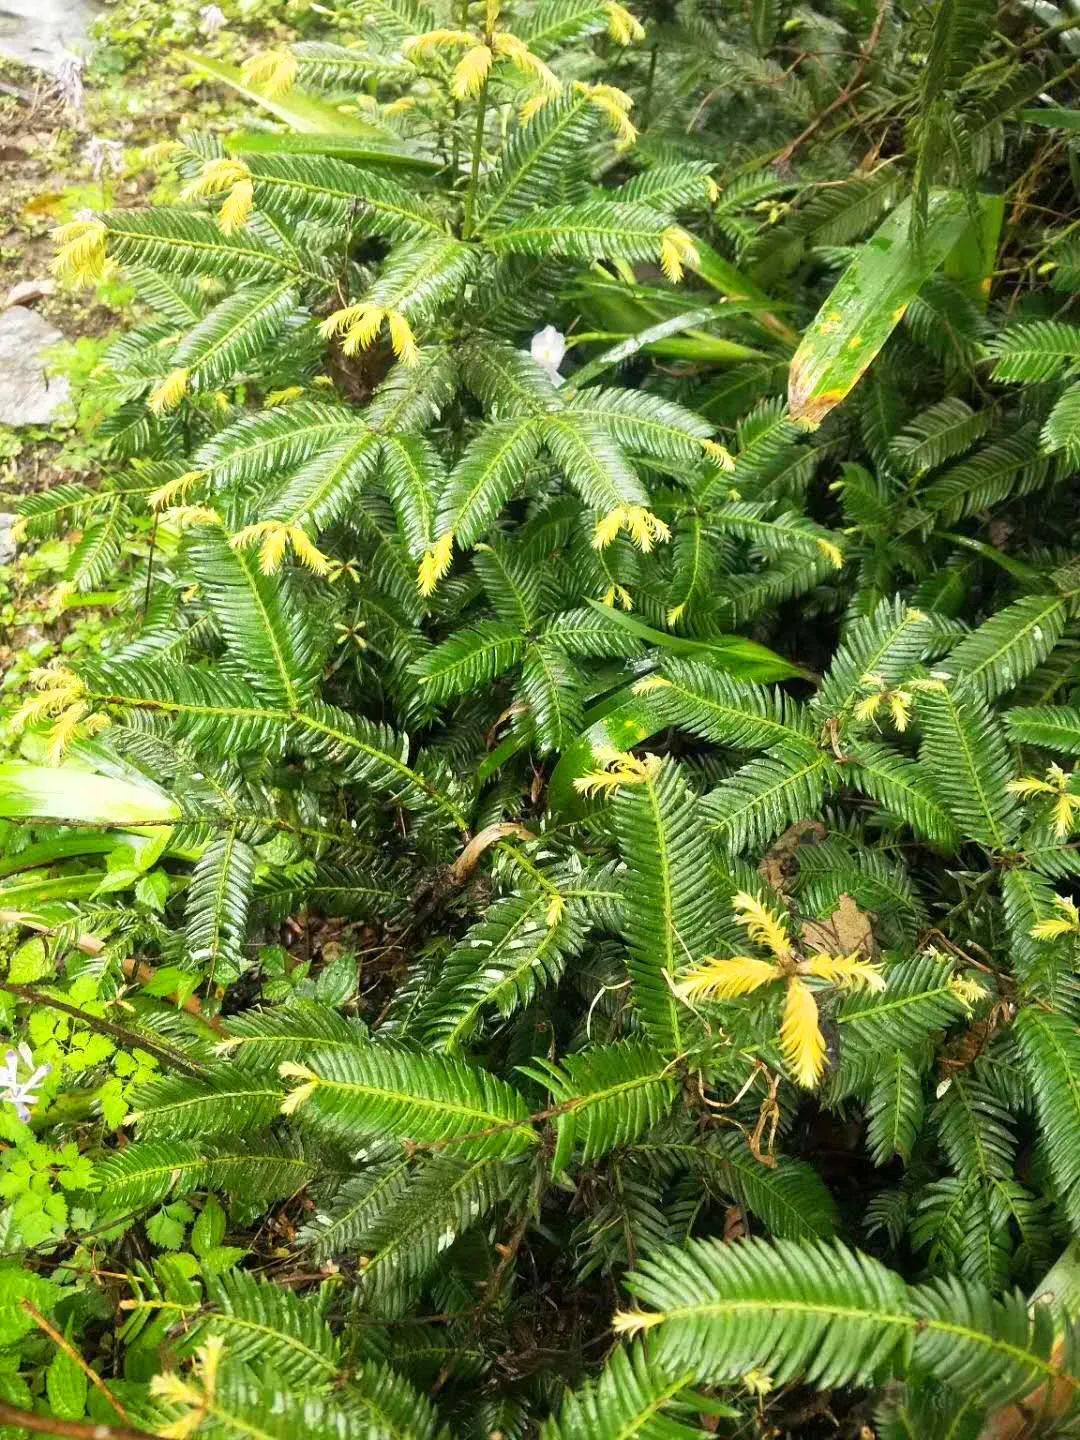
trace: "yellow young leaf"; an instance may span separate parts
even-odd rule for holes
[[[853,713],[856,721],[860,723],[867,723],[873,719],[885,696],[882,692],[877,692],[859,701],[856,705]]]
[[[292,1114],[309,1099],[319,1083],[319,1077],[307,1067],[291,1062],[284,1062],[278,1066],[279,1073],[284,1079],[298,1078],[303,1082],[288,1092],[281,1105],[280,1112],[285,1115]]]
[[[156,416],[177,406],[187,391],[189,380],[189,370],[178,366],[170,372],[151,392],[147,402],[150,409]]]
[[[732,473],[735,469],[735,460],[727,448],[718,442],[711,440],[701,440],[701,447],[709,457],[724,473]]]
[[[798,979],[792,978],[789,982],[785,1001],[780,1037],[781,1050],[798,1083],[805,1088],[813,1088],[823,1072],[826,1054],[826,1045],[820,1028],[816,1002],[809,988]]]
[[[424,34],[412,36],[406,39],[402,45],[402,53],[408,57],[418,54],[422,55],[431,50],[458,46],[471,46],[475,44],[475,37],[469,31],[444,28],[438,28]]]
[[[288,50],[269,50],[251,57],[241,68],[242,82],[259,90],[269,99],[278,99],[285,95],[293,85],[297,71],[296,57]]]
[[[320,323],[319,332],[323,339],[329,339],[346,332],[361,320],[370,308],[366,302],[357,302],[344,307],[333,312]]]
[[[385,308],[374,305],[363,305],[360,309],[356,320],[350,325],[342,343],[343,352],[348,355],[353,355],[362,349],[367,349],[376,339],[386,314]]]
[[[59,227],[52,234],[59,248],[50,268],[60,277],[74,284],[91,284],[101,278],[106,258],[107,231],[104,223],[94,218],[86,220],[75,220]]]
[[[153,509],[161,509],[183,499],[192,486],[204,478],[204,471],[189,471],[173,480],[165,483],[150,494],[149,503]]]
[[[1038,794],[1057,794],[1057,788],[1044,780],[1033,777],[1024,777],[1008,782],[1006,787],[1009,792],[1025,797]]]
[[[889,693],[888,700],[890,710],[896,730],[901,733],[905,731],[910,719],[911,696],[903,690],[895,690]]]
[[[728,958],[706,960],[683,975],[675,985],[676,994],[687,1000],[730,1000],[753,992],[762,986],[782,977],[783,973],[774,962],[746,955]]]
[[[1029,932],[1032,937],[1037,939],[1052,940],[1071,933],[1080,933],[1080,913],[1075,903],[1061,896],[1055,896],[1054,904],[1062,914],[1044,920],[1033,926]]]
[[[639,550],[648,554],[656,543],[666,541],[670,538],[670,529],[664,521],[642,506],[620,506],[604,515],[596,524],[592,543],[594,548],[603,549],[614,540],[621,530],[626,529]]]
[[[425,553],[420,562],[417,585],[420,594],[426,597],[433,593],[439,580],[449,571],[452,561],[454,539],[452,532],[447,532]]]
[[[493,40],[495,52],[498,56],[508,59],[521,72],[537,80],[545,92],[552,98],[558,95],[562,90],[561,82],[544,61],[530,51],[525,43],[509,32],[499,32],[494,35]]]
[[[684,265],[698,263],[698,252],[690,236],[678,226],[669,226],[662,234],[661,241],[660,264],[665,275],[671,283],[676,284],[682,280],[684,273]]]
[[[620,1335],[633,1335],[663,1322],[664,1318],[663,1312],[619,1311],[613,1317],[611,1326],[613,1333]]]
[[[733,897],[732,904],[738,922],[746,928],[751,939],[771,950],[777,958],[786,959],[791,953],[792,948],[786,925],[778,913],[770,909],[748,892],[739,892]]]
[[[181,198],[187,200],[222,194],[229,191],[236,185],[251,179],[251,173],[247,165],[241,160],[223,156],[208,160],[197,176],[186,184],[181,192]]]
[[[219,226],[224,234],[229,235],[245,226],[251,214],[254,203],[254,192],[252,180],[242,180],[232,187],[219,213],[218,220]]]
[[[451,93],[457,100],[464,100],[478,94],[483,86],[491,67],[493,59],[492,52],[487,45],[481,44],[470,48],[459,62],[454,72],[450,87]]]
[[[409,366],[415,365],[419,359],[419,351],[410,325],[405,316],[398,311],[391,309],[386,312],[392,346],[395,353],[404,365]]]
[[[575,88],[587,98],[590,104],[599,110],[617,137],[617,149],[623,150],[633,145],[637,137],[637,131],[628,118],[628,112],[634,101],[624,92],[610,85],[599,84],[591,85],[584,82],[575,82]]]
[[[639,759],[630,753],[619,751],[607,746],[594,748],[594,755],[604,768],[593,771],[575,779],[574,787],[579,793],[587,796],[613,791],[623,785],[643,784],[651,778],[661,763],[659,757],[652,755]]]
[[[624,47],[629,46],[632,42],[644,40],[645,35],[644,28],[634,15],[616,0],[607,0],[604,7],[608,17],[608,33],[615,42]]]
[[[843,989],[868,989],[875,992],[885,991],[886,985],[885,979],[877,966],[854,955],[838,955],[817,954],[801,962],[798,967],[800,974],[822,979]]]
[[[288,526],[287,539],[299,563],[316,575],[325,576],[329,573],[331,566],[329,560],[316,546],[301,525]]]

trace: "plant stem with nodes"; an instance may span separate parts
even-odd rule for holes
[[[488,80],[485,76],[480,94],[471,157],[470,179],[465,201],[462,237],[467,240],[471,235],[481,155],[483,146],[484,128],[486,116],[488,85]]]

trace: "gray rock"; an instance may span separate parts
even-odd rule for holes
[[[100,12],[100,7],[89,0],[0,0],[0,54],[53,75],[72,54],[84,54],[87,48],[90,25]]]
[[[7,565],[14,560],[17,548],[12,532],[12,527],[18,517],[8,512],[0,512],[0,566]]]
[[[62,333],[32,310],[19,306],[14,306],[0,313],[0,423],[15,427],[50,423],[70,399],[70,385],[66,378],[46,379],[41,353],[65,339]]]
[[[56,290],[56,283],[48,278],[37,278],[19,282],[10,289],[4,302],[4,308],[16,305],[30,306],[40,299],[53,295]]]

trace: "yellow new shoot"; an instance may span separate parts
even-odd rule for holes
[[[304,394],[304,386],[294,385],[278,390],[273,390],[267,393],[264,398],[264,403],[267,408],[273,408],[288,403]]]
[[[153,509],[162,509],[184,498],[193,485],[205,478],[202,471],[189,471],[157,488],[149,496],[149,503]]]
[[[183,143],[175,140],[166,140],[151,144],[142,148],[138,153],[139,162],[149,168],[155,168],[167,162],[186,149]]]
[[[785,923],[777,913],[766,906],[750,893],[743,891],[736,894],[732,900],[732,907],[736,914],[737,921],[746,928],[751,939],[769,949],[777,958],[784,959],[792,953],[792,947]]]
[[[229,157],[218,157],[207,161],[198,175],[181,190],[181,198],[187,200],[228,193],[236,184],[251,180],[251,174],[245,162]]]
[[[521,72],[537,80],[543,91],[553,98],[561,92],[562,86],[556,75],[544,61],[530,51],[525,43],[516,36],[507,32],[499,32],[493,36],[493,43],[496,55],[507,59]]]
[[[1080,914],[1075,903],[1061,896],[1055,896],[1054,904],[1061,911],[1060,915],[1045,919],[1032,927],[1029,932],[1032,938],[1043,940],[1054,940],[1070,934],[1080,934]]]
[[[287,93],[295,81],[297,70],[296,57],[288,50],[268,50],[252,57],[242,65],[241,76],[244,83],[257,89],[269,99],[279,98]]]
[[[872,690],[871,694],[857,703],[854,708],[853,716],[856,721],[866,723],[873,721],[882,705],[886,705],[898,732],[904,733],[910,720],[912,701],[912,695],[908,689],[890,689],[879,674],[866,674],[860,682],[862,688]]]
[[[1051,764],[1042,780],[1035,777],[1023,777],[1008,783],[1007,790],[1025,798],[1042,794],[1053,796],[1055,801],[1051,812],[1054,824],[1054,837],[1061,839],[1068,835],[1073,828],[1076,815],[1080,810],[1080,795],[1072,794],[1069,788],[1074,774],[1066,773],[1058,764]]]
[[[520,108],[518,114],[519,121],[522,125],[526,125],[555,98],[553,93],[545,89],[539,89],[524,102]]]
[[[644,39],[645,33],[644,28],[634,15],[616,0],[606,0],[604,9],[608,17],[608,33],[615,42],[624,47]]]
[[[402,363],[407,366],[415,365],[419,359],[419,352],[411,326],[405,316],[397,310],[387,310],[386,316],[393,350]]]
[[[612,608],[616,603],[627,613],[633,610],[633,598],[629,590],[622,585],[613,583],[604,591],[600,602]]]
[[[443,28],[439,28],[420,35],[408,37],[402,44],[402,53],[407,57],[411,58],[416,55],[422,55],[431,50],[450,47],[471,46],[475,44],[475,36],[467,31]]]
[[[230,546],[239,549],[260,541],[260,568],[265,575],[275,574],[290,547],[299,562],[317,575],[324,576],[330,572],[330,562],[314,544],[301,525],[277,520],[266,520],[246,526],[231,537]]]
[[[30,681],[36,692],[28,697],[16,711],[13,720],[17,728],[37,722],[45,718],[58,716],[80,699],[83,693],[83,683],[75,673],[63,667],[42,667],[31,672]]]
[[[746,956],[707,958],[677,980],[674,992],[684,1000],[734,1000],[750,994],[773,981],[786,985],[779,1041],[782,1055],[799,1083],[808,1088],[816,1084],[824,1068],[826,1046],[820,1029],[816,997],[803,978],[818,980],[841,990],[864,988],[880,993],[887,985],[878,967],[854,953],[846,955],[800,955],[789,936],[783,916],[747,892],[738,892],[731,901],[737,917],[754,941],[771,951],[775,959]]]
[[[368,310],[372,308],[364,302],[356,302],[333,312],[320,323],[319,332],[323,339],[331,339],[346,332],[359,322]]]
[[[951,994],[968,1010],[986,994],[983,988],[977,981],[969,977],[956,975],[949,980],[948,987]]]
[[[176,367],[151,391],[148,401],[149,408],[156,416],[176,407],[187,392],[189,381],[189,371],[182,367]]]
[[[357,318],[349,327],[345,334],[342,344],[343,352],[348,355],[354,355],[360,350],[368,348],[376,339],[386,314],[386,308],[370,304],[358,307]]]
[[[663,1322],[665,1318],[663,1312],[619,1311],[613,1317],[611,1326],[613,1333],[620,1335],[634,1335]]]
[[[299,1078],[302,1083],[290,1090],[281,1104],[280,1113],[284,1115],[290,1115],[308,1101],[320,1082],[319,1076],[307,1067],[293,1062],[282,1062],[278,1068],[279,1075],[285,1079]]]
[[[164,517],[167,523],[181,530],[190,526],[211,525],[221,525],[221,517],[212,507],[200,505],[180,505],[168,509]]]
[[[735,460],[726,447],[719,443],[711,440],[702,440],[701,444],[703,449],[710,459],[714,461],[723,472],[730,473],[735,470]]]
[[[843,956],[833,956],[825,954],[817,954],[799,963],[799,973],[825,980],[841,989],[866,989],[878,993],[885,990],[886,982],[878,966],[860,959],[854,954]]]
[[[601,764],[603,768],[595,770],[575,779],[574,786],[578,793],[588,797],[603,794],[613,793],[623,785],[645,784],[655,775],[661,764],[660,757],[651,754],[640,760],[628,752],[620,751],[612,747],[597,747],[594,751],[594,756]]]
[[[642,506],[628,506],[616,507],[597,522],[592,543],[594,548],[603,549],[612,542],[623,529],[627,530],[635,544],[644,553],[649,553],[655,544],[670,539],[670,530],[667,524]]]
[[[779,1039],[781,1052],[799,1084],[805,1088],[813,1088],[824,1069],[826,1046],[819,1024],[817,1007],[813,994],[800,980],[792,978],[788,984]]]
[[[103,728],[109,723],[105,715],[91,715],[87,702],[77,701],[66,709],[58,718],[50,731],[47,754],[50,764],[58,764],[74,738],[80,723],[85,720],[84,732],[90,734]]]
[[[684,266],[697,264],[698,253],[692,239],[680,226],[669,226],[661,236],[660,265],[665,275],[671,283],[676,284],[681,281],[685,273]]]
[[[755,957],[738,956],[730,958],[708,959],[696,967],[675,985],[675,992],[682,998],[692,1001],[704,999],[717,1000],[729,1000],[751,993],[763,985],[783,977],[783,972],[776,963]]]
[[[173,1372],[160,1373],[151,1378],[149,1389],[152,1395],[170,1405],[189,1407],[186,1415],[158,1429],[158,1433],[166,1440],[185,1440],[200,1428],[215,1398],[219,1368],[224,1346],[222,1338],[215,1335],[196,1351],[195,1371],[199,1386],[184,1380]]]
[[[101,277],[105,262],[107,233],[104,223],[96,218],[73,221],[59,227],[52,234],[59,248],[51,264],[52,271],[66,281],[75,285],[96,283]]]
[[[889,708],[896,730],[902,734],[906,729],[910,718],[911,696],[903,689],[892,690],[888,697]]]
[[[842,569],[844,562],[843,555],[838,546],[823,537],[815,537],[815,542],[826,558],[835,569]]]
[[[586,97],[590,104],[599,110],[616,136],[618,149],[623,150],[631,147],[637,139],[637,131],[628,118],[628,113],[633,104],[631,97],[624,92],[610,85],[575,82],[575,88]]]
[[[420,562],[417,585],[420,594],[426,597],[433,593],[439,581],[449,571],[452,561],[454,539],[452,532],[447,532],[435,542],[433,546],[427,550]]]
[[[546,924],[548,928],[553,928],[562,920],[566,907],[566,902],[563,896],[557,892],[553,892],[550,897],[546,908],[545,915]]]
[[[642,695],[654,692],[660,689],[671,687],[672,682],[659,675],[650,675],[635,683],[632,687],[632,692],[636,695]]]
[[[478,94],[485,82],[493,61],[492,51],[487,45],[479,44],[469,49],[456,66],[450,85],[451,94],[458,100],[465,100]]]
[[[222,233],[229,235],[245,226],[251,214],[254,203],[254,190],[252,180],[242,180],[234,185],[225,199],[218,216],[218,223]]]

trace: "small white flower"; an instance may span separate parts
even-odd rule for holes
[[[84,158],[91,168],[94,180],[100,180],[105,172],[118,176],[123,171],[123,143],[117,140],[109,140],[94,135],[87,144],[84,151]]]
[[[199,12],[200,28],[203,34],[211,38],[219,33],[226,25],[227,19],[222,9],[217,4],[209,4],[202,7]]]
[[[82,73],[83,65],[79,58],[67,53],[56,71],[56,89],[64,103],[72,110],[80,111],[83,105],[84,89]]]
[[[4,1064],[0,1071],[0,1101],[13,1105],[20,1120],[25,1122],[30,1119],[31,1109],[38,1101],[37,1091],[52,1070],[51,1064],[34,1067],[33,1057],[28,1047],[24,1043],[16,1049],[8,1050],[4,1057]],[[20,1062],[31,1072],[20,1080]]]
[[[565,382],[558,372],[566,353],[567,346],[564,335],[553,326],[549,325],[533,335],[530,348],[532,357],[537,364],[542,367],[556,386]]]

